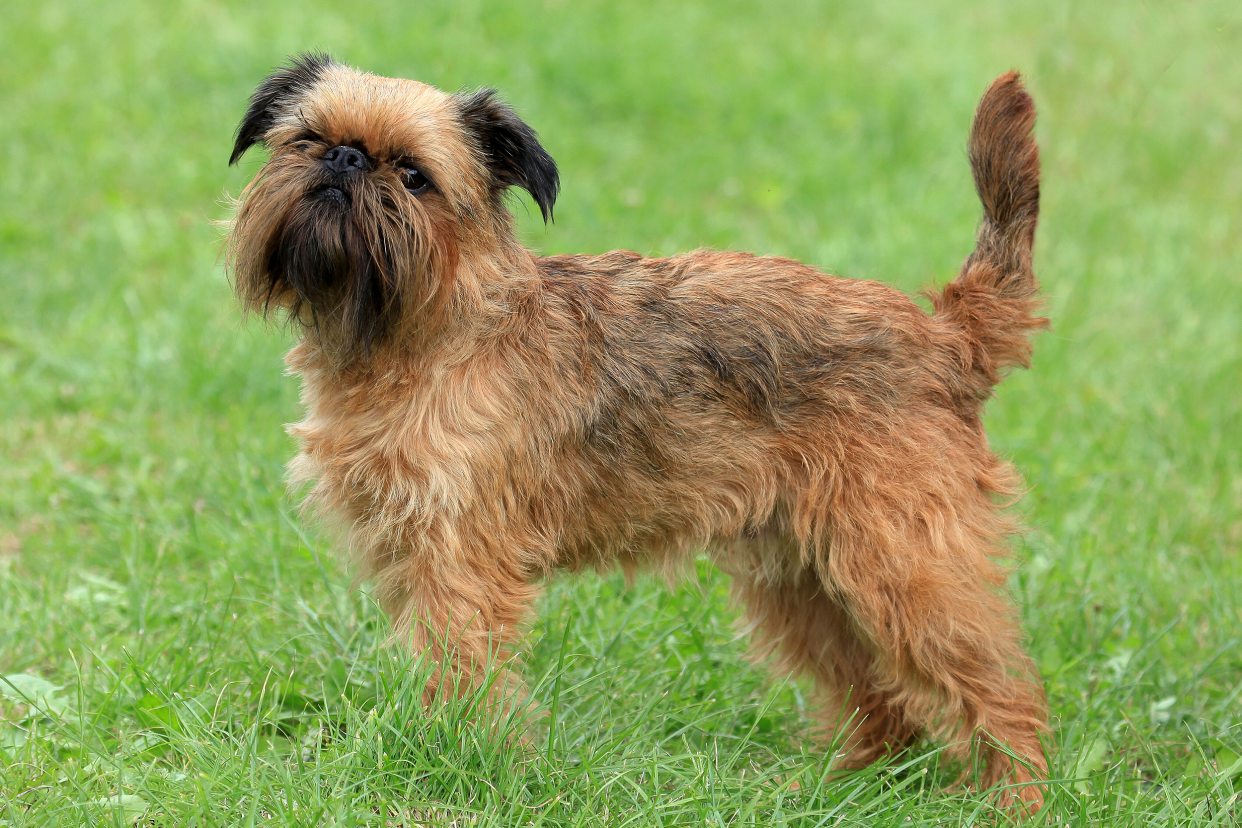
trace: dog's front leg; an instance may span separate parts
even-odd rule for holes
[[[426,704],[484,689],[487,700],[521,698],[520,682],[510,669],[514,649],[524,633],[540,587],[521,551],[524,545],[491,520],[437,519],[420,530],[417,541],[407,544],[378,575],[379,597],[393,624],[393,640],[410,647],[415,654],[424,654],[436,666],[423,696]]]

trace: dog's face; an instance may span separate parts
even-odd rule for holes
[[[378,77],[340,65],[321,55],[306,55],[267,79],[254,93],[237,135],[230,163],[234,163],[255,143],[265,144],[272,157],[242,193],[228,243],[228,257],[238,295],[248,308],[265,312],[274,307],[286,309],[295,322],[315,328],[343,354],[363,355],[422,308],[434,308],[452,289],[460,262],[482,250],[495,250],[509,238],[511,217],[503,202],[508,187],[519,186],[530,192],[547,221],[559,188],[557,168],[530,128],[488,90],[452,96],[415,81]]]

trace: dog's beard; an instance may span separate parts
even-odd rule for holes
[[[426,225],[406,191],[379,183],[328,176],[295,162],[271,165],[244,196],[230,243],[230,259],[236,270],[238,292],[249,306],[267,314],[273,306],[286,309],[292,322],[308,329],[322,344],[346,359],[364,356],[391,335],[407,304],[407,293],[424,290],[429,266],[416,225]]]
[[[265,266],[274,291],[282,282],[292,293],[289,310],[292,318],[297,319],[346,350],[368,351],[389,333],[402,301],[389,246],[372,244],[373,234],[367,232],[356,194],[343,189],[312,188],[290,208],[282,225],[273,233]]]

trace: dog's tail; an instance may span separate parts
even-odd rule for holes
[[[985,211],[973,251],[965,261],[958,277],[938,292],[929,293],[936,319],[963,334],[976,394],[985,399],[1009,366],[1028,367],[1032,348],[1028,336],[1049,324],[1036,314],[1039,307],[1038,284],[1032,268],[1032,251],[1039,206],[1039,152],[1031,133],[1035,119],[1035,105],[1024,89],[1019,74],[1012,71],[997,77],[979,103],[970,137],[969,154],[975,186]]]

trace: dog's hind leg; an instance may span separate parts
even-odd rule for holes
[[[849,478],[839,490],[824,563],[825,587],[839,597],[844,610],[875,653],[872,675],[876,688],[911,726],[943,738],[954,756],[966,760],[975,746],[985,767],[980,783],[987,788],[999,782],[1018,783],[1011,793],[1033,811],[1042,801],[1042,789],[1034,782],[1045,775],[1047,766],[1040,735],[1046,731],[1046,706],[1033,665],[1022,649],[1014,612],[1001,593],[1005,572],[990,559],[1002,551],[1004,523],[981,481],[987,474],[955,476],[951,464],[941,464],[939,485],[931,486],[914,474]],[[1020,757],[1015,764],[1005,752]]]
[[[901,752],[919,736],[892,694],[875,688],[874,683],[875,656],[869,644],[859,635],[841,604],[824,590],[814,572],[804,571],[797,577],[774,583],[742,573],[733,575],[733,598],[742,605],[754,660],[768,663],[779,674],[810,677],[814,682],[815,715],[818,719],[817,736],[835,739],[841,757],[840,767],[855,768],[866,766],[887,754]]]

